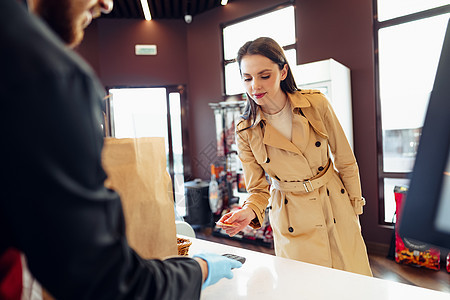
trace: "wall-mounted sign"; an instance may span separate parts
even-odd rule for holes
[[[135,45],[135,54],[138,55],[157,55],[157,46],[155,45]]]

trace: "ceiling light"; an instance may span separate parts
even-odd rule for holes
[[[146,20],[149,21],[152,19],[151,16],[150,10],[148,4],[147,0],[141,0],[141,4],[144,15]]]
[[[184,18],[186,23],[189,24],[192,22],[192,16],[190,12],[191,12],[191,2],[188,0],[186,6],[186,12]]]
[[[221,0],[221,5],[225,6],[226,4],[227,6],[228,1],[229,0]]]

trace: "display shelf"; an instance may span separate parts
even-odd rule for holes
[[[272,249],[274,248],[273,244],[273,240],[269,241],[265,241],[264,239],[255,237],[245,236],[242,234],[238,234],[232,237],[225,233],[219,228],[214,228],[212,232],[213,236],[221,237],[222,238],[226,238],[237,241],[256,245],[263,246]]]
[[[216,125],[217,151],[217,157],[216,161],[224,162],[214,168],[216,170],[223,170],[223,172],[217,172],[216,177],[221,187],[221,192],[222,198],[224,204],[220,213],[216,213],[214,216],[216,222],[223,214],[228,212],[233,209],[237,209],[243,205],[249,194],[245,192],[245,186],[241,187],[240,182],[243,175],[242,166],[237,155],[237,149],[235,133],[235,127],[241,116],[246,102],[243,96],[239,99],[231,98],[227,101],[216,103],[209,103],[209,105],[214,112]],[[272,232],[267,216],[260,229],[253,229],[248,227],[240,234],[234,237],[230,237],[219,228],[213,227],[213,234],[218,236],[269,247],[273,247],[273,241]]]

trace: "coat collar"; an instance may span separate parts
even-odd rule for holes
[[[295,116],[302,114],[308,121],[316,133],[323,138],[328,139],[328,133],[326,129],[320,113],[313,103],[314,101],[313,97],[324,97],[318,91],[306,90],[307,91],[302,90],[292,94],[288,93],[288,98],[291,103],[291,105],[294,115],[294,123],[295,121]],[[261,110],[258,109],[255,121],[252,127],[262,131],[263,141],[264,144],[297,153],[301,153],[294,143],[293,143],[287,139],[268,123]],[[263,130],[257,127],[264,128]]]
[[[301,154],[301,153],[297,147],[276,129],[268,123],[266,118],[260,108],[258,112],[256,117],[254,127],[260,127],[262,132],[263,139],[263,143],[267,145],[271,146],[296,153]]]
[[[313,97],[324,97],[320,92],[312,90],[308,90],[304,91],[303,90],[292,94],[287,94],[290,100],[292,105],[294,115],[303,113],[303,114],[311,125],[316,133],[323,138],[328,139],[328,133],[325,127],[325,124],[320,113],[317,108],[312,105]]]
[[[296,92],[292,94],[288,93],[288,98],[291,103],[291,106],[294,114],[298,114],[300,109],[311,107],[311,105],[307,98],[302,96],[302,94],[298,92]],[[257,116],[256,115],[254,126],[261,126],[259,123],[262,121],[264,125],[267,124],[266,119],[261,109],[258,109]]]
[[[292,94],[288,93],[288,97],[291,102],[292,108],[295,113],[296,108],[302,108],[311,107],[311,103],[307,100],[307,98],[303,96],[303,95],[300,90],[300,92],[296,92]]]
[[[324,125],[324,122],[318,110],[311,104],[312,98],[318,96],[323,97],[318,91],[310,90],[303,90],[293,93],[288,93],[288,98],[291,103],[292,108],[294,115],[303,113],[317,134],[324,138],[328,139],[328,133]],[[260,126],[262,121],[264,126],[267,124],[266,119],[263,114],[261,110],[259,109],[256,116],[254,126]]]

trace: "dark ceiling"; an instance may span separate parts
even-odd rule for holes
[[[221,0],[147,0],[148,2],[152,18],[156,20],[161,19],[183,19],[187,12],[194,17],[199,14],[216,7],[221,6]],[[144,19],[144,14],[142,10],[140,0],[114,0],[114,8],[110,14],[102,16],[104,18],[121,18]]]

